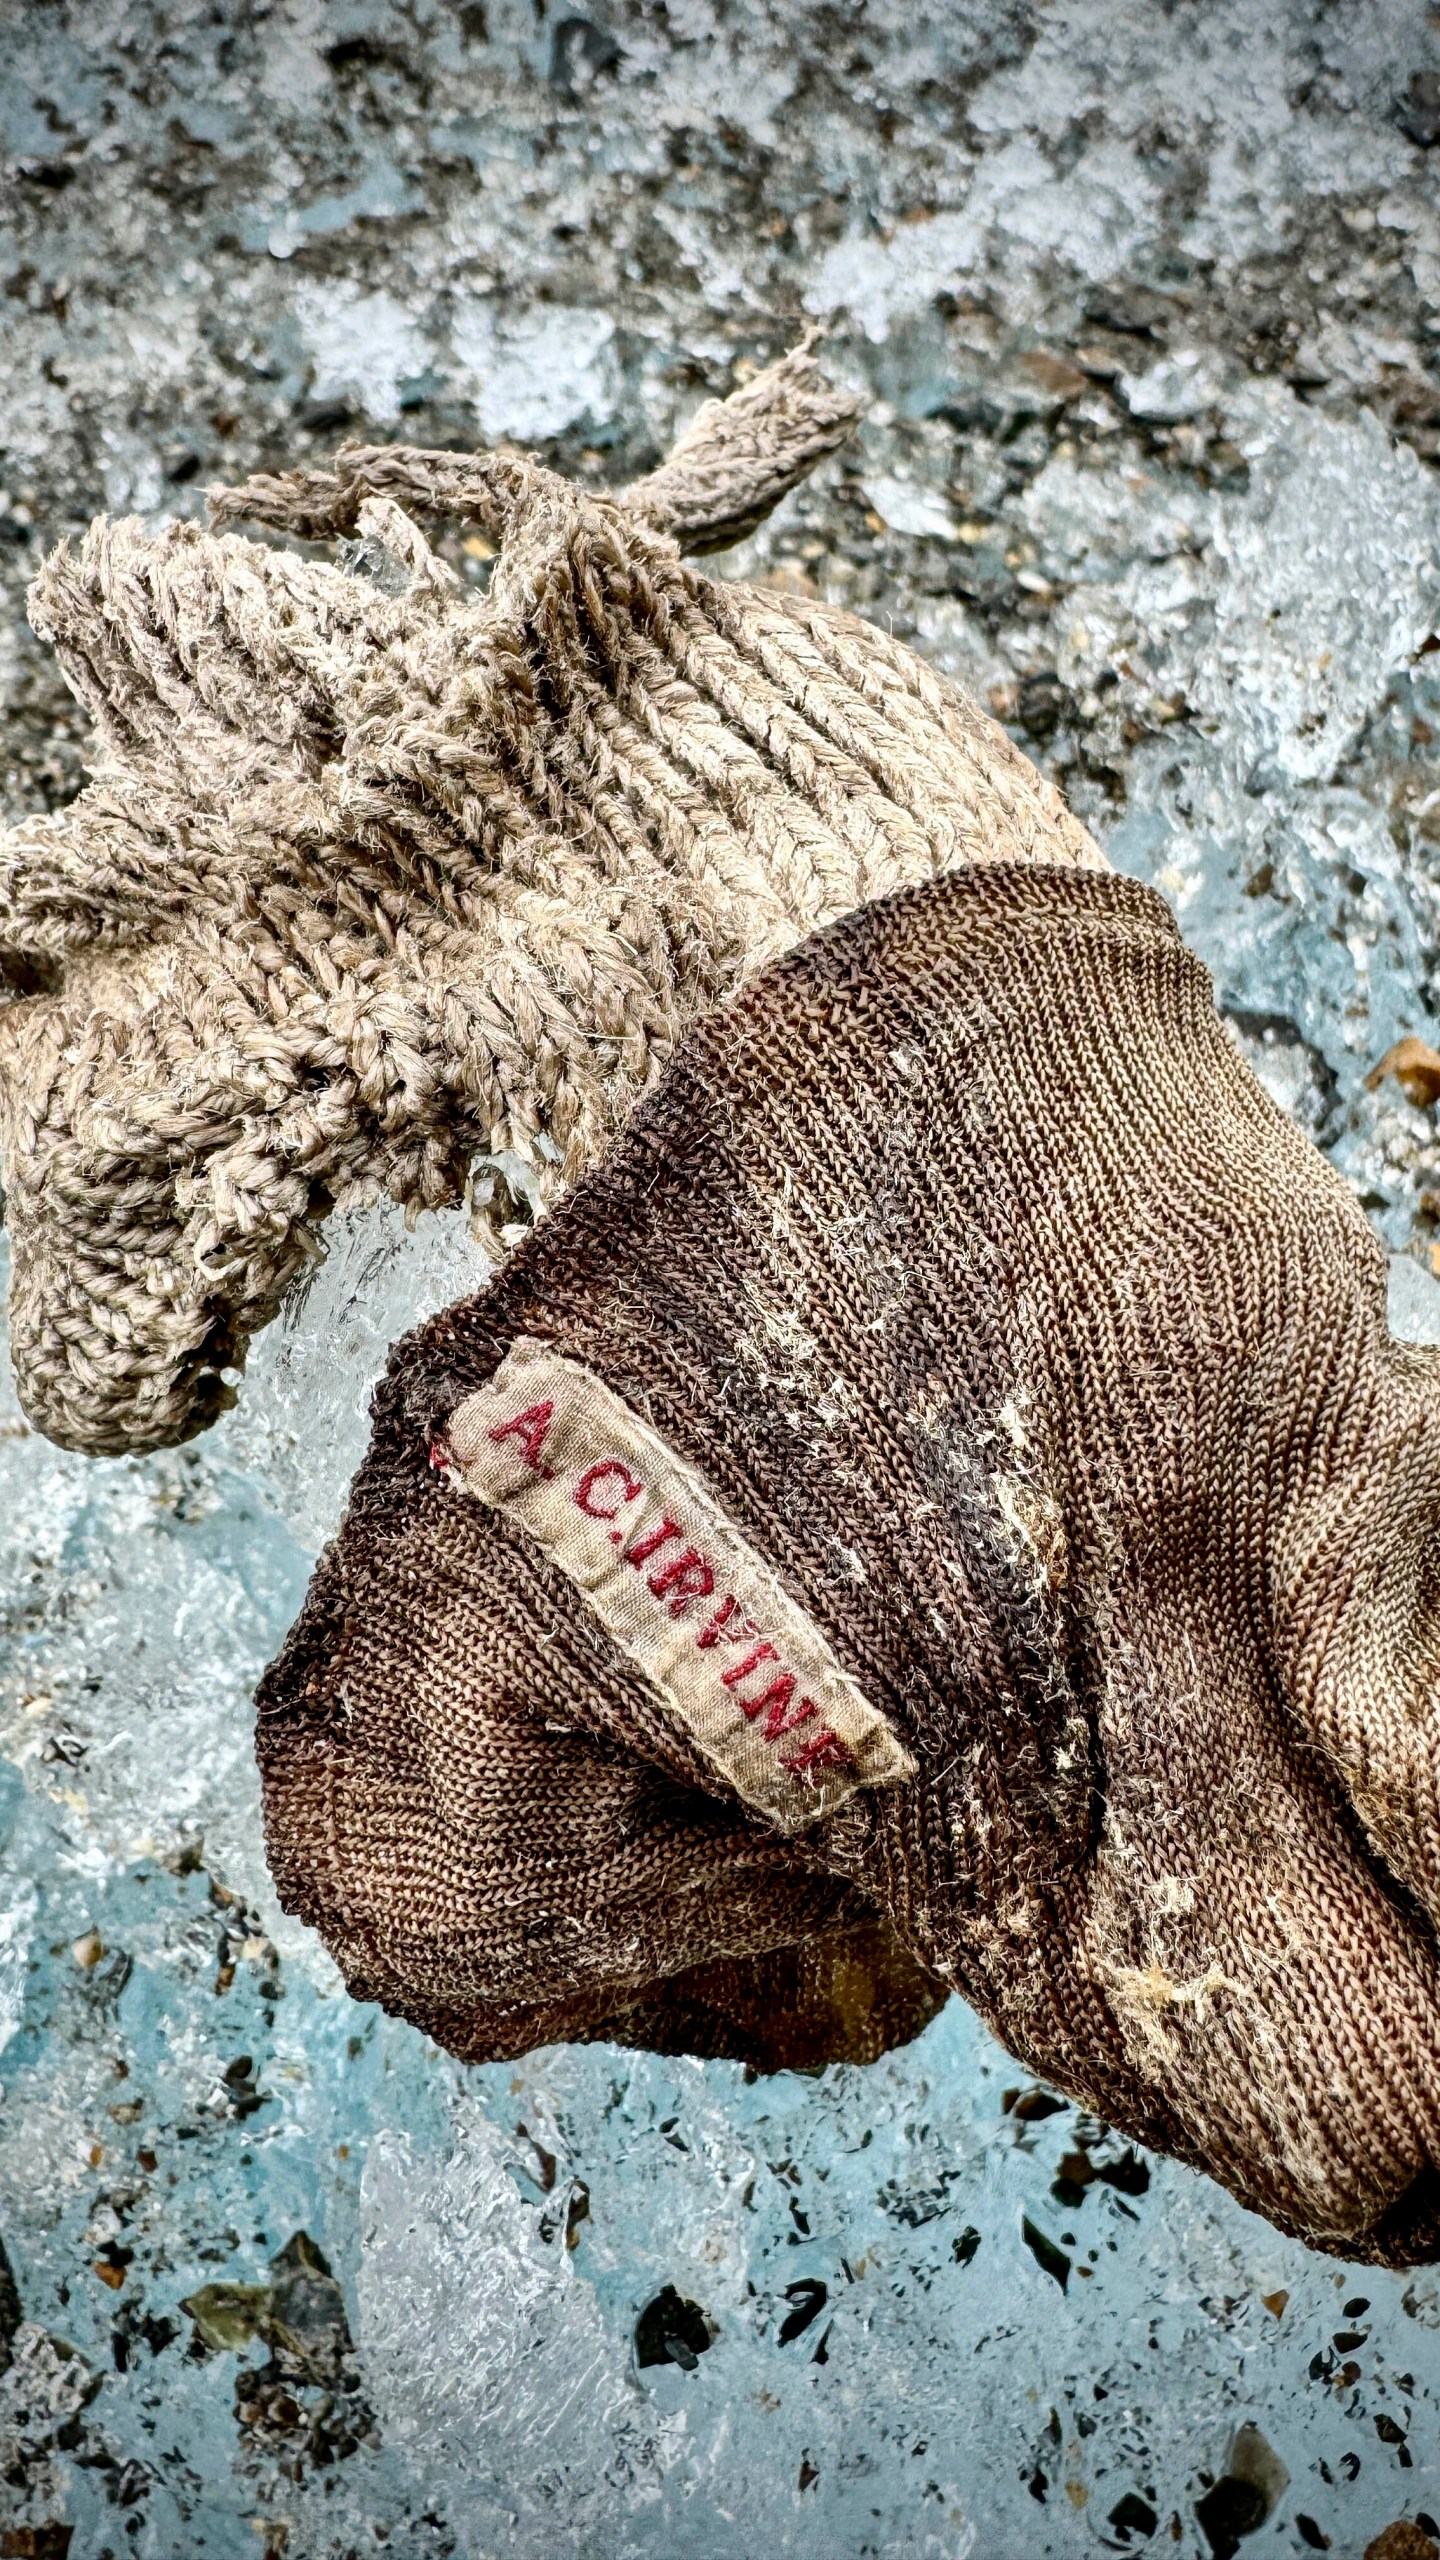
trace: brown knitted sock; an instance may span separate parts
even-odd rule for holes
[[[216,496],[217,517],[249,517],[341,544],[335,564],[194,526],[101,522],[46,564],[31,594],[32,617],[98,725],[97,780],[71,807],[0,837],[0,997],[0,1144],[12,1241],[11,1342],[24,1408],[51,1438],[94,1453],[162,1446],[203,1428],[229,1396],[224,1378],[305,1264],[330,1207],[385,1192],[415,1211],[469,1197],[486,1240],[503,1246],[516,1202],[488,1155],[519,1157],[548,1200],[590,1162],[658,1074],[682,1026],[823,921],[961,862],[1029,857],[1101,865],[1091,840],[1001,731],[903,648],[841,613],[697,575],[679,551],[734,538],[847,433],[855,412],[802,349],[699,418],[669,461],[624,497],[590,494],[521,457],[379,448]],[[468,596],[427,543],[416,518],[476,524],[500,551],[488,595]]]
[[[259,1735],[270,1852],[283,1899],[322,1929],[352,1981],[474,2057],[536,2034],[651,2033],[657,2000],[688,2027],[697,1968],[806,1948],[877,1914],[919,1971],[898,2031],[923,2022],[926,1981],[960,1989],[1018,2055],[1129,2134],[1200,2164],[1284,2227],[1341,2252],[1401,2263],[1440,2251],[1440,2054],[1433,1674],[1440,1542],[1440,1391],[1435,1357],[1389,1341],[1383,1256],[1342,1183],[1256,1086],[1217,1022],[1207,979],[1154,894],[1111,876],[1016,865],[972,870],[865,910],[800,947],[690,1034],[634,1124],[490,1289],[398,1347],[344,1528],[261,1695]]]

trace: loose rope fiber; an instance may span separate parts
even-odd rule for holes
[[[232,1394],[225,1381],[308,1259],[330,1208],[387,1193],[411,1214],[470,1198],[492,1247],[512,1205],[482,1158],[518,1157],[548,1203],[582,1171],[657,1078],[683,1026],[815,928],[865,902],[965,863],[1028,859],[1104,868],[1094,843],[999,729],[900,644],[826,605],[703,578],[680,554],[733,541],[848,434],[855,413],[803,346],[724,403],[709,403],[667,462],[623,497],[593,495],[518,455],[352,448],[328,468],[254,480],[211,500],[219,524],[244,518],[339,547],[329,562],[222,531],[102,520],[50,558],[31,589],[31,618],[96,724],[95,778],[70,808],[13,827],[0,852],[0,1144],[13,1249],[11,1344],[24,1409],[53,1440],[96,1454],[165,1446],[203,1429]],[[489,593],[471,598],[425,540],[422,520],[478,526],[499,549]]]

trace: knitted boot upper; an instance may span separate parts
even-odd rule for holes
[[[903,893],[810,939],[689,1034],[632,1125],[487,1291],[397,1349],[346,1522],[260,1700],[269,1852],[284,1899],[322,1928],[352,1982],[473,2057],[564,2034],[647,2034],[697,1966],[732,1964],[736,2026],[701,2049],[745,2050],[749,1968],[871,1922],[893,1938],[876,2041],[924,2021],[937,1983],[963,1991],[1015,2052],[1127,2133],[1199,2163],[1281,2224],[1346,2253],[1405,2260],[1440,2249],[1440,1984],[1430,1915],[1440,1908],[1435,1686],[1440,1420],[1436,1358],[1389,1340],[1383,1255],[1344,1186],[1257,1086],[1217,1020],[1207,979],[1154,894],[1108,875],[1002,863]],[[796,2005],[808,2052],[851,2049],[822,1992]]]

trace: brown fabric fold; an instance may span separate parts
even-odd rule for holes
[[[1383,1255],[1341,1181],[1260,1091],[1217,1020],[1208,980],[1153,893],[1111,876],[1002,863],[903,893],[808,940],[691,1032],[629,1129],[487,1291],[396,1349],[346,1521],[259,1701],[269,1851],[284,1901],[322,1929],[352,1981],[471,2055],[514,2050],[518,2006],[542,2034],[636,2033],[698,1968],[816,1948],[871,1913],[913,1972],[896,2028],[922,2024],[935,1985],[961,1991],[1021,2059],[1129,2135],[1201,2166],[1281,2226],[1342,2254],[1402,2264],[1440,2251],[1440,1995],[1435,1767],[1440,1389],[1435,1356],[1389,1340]],[[637,1417],[759,1556],[914,1765],[790,1831],[742,1796],[556,1559],[466,1472],[448,1429],[521,1342],[544,1343]],[[758,1714],[770,1662],[735,1684]]]

